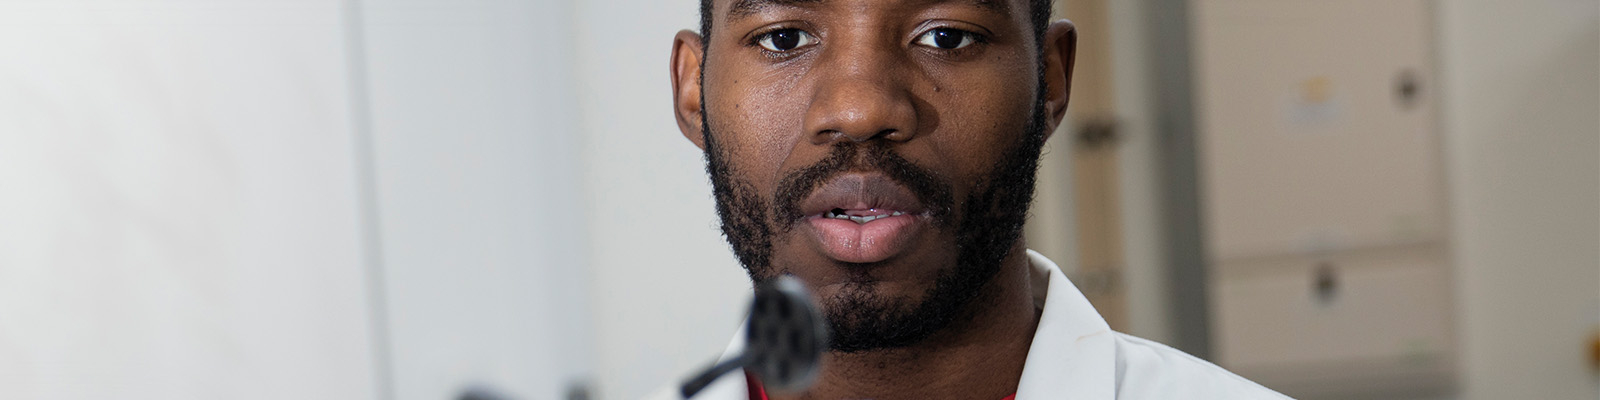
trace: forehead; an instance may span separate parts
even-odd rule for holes
[[[729,21],[735,21],[770,9],[781,8],[825,9],[833,6],[848,5],[850,9],[862,9],[875,7],[890,8],[920,8],[949,5],[968,6],[985,11],[1003,15],[1011,15],[1018,10],[1027,10],[1026,0],[711,0],[715,5],[713,12]]]
[[[921,5],[956,4],[967,5],[1003,14],[1009,14],[1012,0],[867,0],[863,1],[829,0],[723,0],[728,3],[727,14],[731,19],[757,13],[766,8],[775,7],[817,7],[829,5],[829,3],[861,3],[897,6],[916,6]]]

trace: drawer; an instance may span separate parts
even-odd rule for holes
[[[1423,395],[1446,389],[1453,371],[1454,354],[1452,282],[1442,245],[1422,245],[1356,250],[1335,253],[1253,259],[1222,260],[1214,264],[1211,295],[1213,342],[1218,363],[1244,376],[1297,397],[1315,398],[1334,395]]]

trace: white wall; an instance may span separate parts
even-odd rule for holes
[[[236,1],[199,7],[192,2],[150,1],[117,2],[0,2],[0,133],[0,399],[366,399],[374,393],[368,308],[347,97],[340,4],[335,1]]]
[[[1460,379],[1465,399],[1592,399],[1600,397],[1600,376],[1586,364],[1586,340],[1600,324],[1600,13],[1600,4],[1590,0],[1498,1],[1439,1],[1443,114],[1455,227],[1454,242],[1464,369]]]
[[[361,2],[361,56],[365,64],[353,78],[365,81],[374,159],[382,257],[390,379],[395,399],[452,399],[470,385],[484,385],[516,399],[557,399],[590,372],[593,346],[588,298],[587,235],[576,99],[571,1],[555,0],[477,1],[432,0],[368,0]]]
[[[577,2],[576,38],[579,101],[585,133],[584,159],[593,282],[592,293],[597,350],[597,382],[605,399],[633,399],[680,380],[693,369],[714,361],[728,343],[742,318],[750,284],[720,235],[700,151],[680,135],[673,115],[668,64],[673,36],[678,30],[698,28],[698,1],[691,0],[615,2]]]
[[[542,0],[506,2],[406,1],[236,1],[218,4],[149,0],[134,2],[7,2],[0,8],[0,160],[0,371],[0,398],[53,399],[265,399],[452,398],[468,384],[484,384],[521,399],[561,398],[569,384],[588,375],[593,345],[589,321],[586,235],[574,85],[571,1]]]

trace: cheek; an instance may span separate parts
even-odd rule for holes
[[[976,182],[991,172],[999,158],[1022,139],[1032,116],[1036,95],[1033,89],[1037,84],[1036,80],[1001,79],[999,75],[1014,76],[1021,73],[1000,74],[988,73],[961,83],[962,90],[940,90],[938,94],[929,98],[930,103],[940,110],[942,123],[939,130],[927,138],[935,148],[954,168],[956,182]],[[944,92],[956,92],[949,95]]]
[[[788,95],[799,92],[772,85],[758,86],[739,79],[721,86],[717,91],[707,93],[707,115],[719,145],[726,148],[731,162],[756,185],[770,195],[771,185],[780,178],[779,172],[801,138],[804,102]]]
[[[968,137],[963,140],[978,142],[988,139],[1009,140],[1011,131],[1020,132],[1025,125],[1036,101],[1039,81],[1037,59],[1033,52],[1011,49],[996,49],[982,58],[960,63],[942,63],[930,62],[922,64],[918,91],[936,110],[943,122],[940,131],[958,130],[966,136],[982,135],[987,137]],[[996,132],[1005,137],[994,138]]]

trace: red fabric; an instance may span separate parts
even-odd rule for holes
[[[750,400],[769,400],[763,388],[752,374],[746,373],[748,391]]]
[[[763,388],[752,374],[746,373],[748,396],[750,400],[769,400]],[[1000,400],[1015,400],[1016,393],[1012,394]]]

